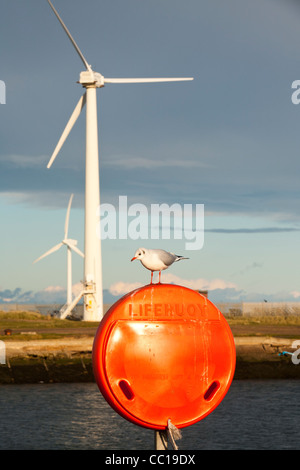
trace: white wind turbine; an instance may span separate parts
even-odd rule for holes
[[[80,73],[79,83],[87,90],[79,100],[51,157],[47,167],[50,168],[53,162],[86,103],[86,163],[85,186],[85,256],[83,290],[74,302],[78,302],[83,295],[84,297],[84,314],[83,319],[87,321],[100,321],[103,315],[102,269],[101,245],[101,241],[99,237],[99,225],[100,221],[99,217],[100,199],[99,176],[98,147],[97,108],[96,93],[96,89],[101,88],[108,83],[139,83],[162,82],[180,81],[193,80],[193,78],[106,78],[99,73],[93,71],[91,67],[88,63],[68,30],[50,0],[48,2],[69,38],[84,65],[86,70]]]
[[[53,247],[34,261],[35,263],[58,250],[63,246],[67,246],[67,301],[65,306],[61,310],[61,318],[65,318],[66,316],[64,313],[65,309],[70,306],[72,302],[72,250],[84,258],[84,254],[77,248],[77,240],[75,240],[68,238],[68,233],[70,212],[72,201],[74,195],[71,194],[67,210],[65,222],[64,233],[64,237],[62,241],[58,244]]]

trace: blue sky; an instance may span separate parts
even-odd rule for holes
[[[108,85],[98,91],[101,201],[118,207],[118,196],[127,195],[129,205],[142,202],[147,207],[154,203],[205,204],[205,240],[202,250],[185,252],[185,240],[104,240],[102,244],[105,300],[110,301],[135,287],[149,282],[150,274],[138,263],[129,263],[138,246],[163,248],[189,257],[187,261],[174,265],[161,276],[163,281],[180,283],[193,288],[208,288],[212,301],[269,300],[299,300],[299,241],[300,107],[292,103],[292,81],[300,79],[300,7],[295,0],[210,0],[145,0],[54,0],[54,4],[92,67],[107,77],[125,77],[194,76],[194,82],[162,84]],[[0,79],[6,84],[6,104],[0,104],[0,184],[1,246],[0,295],[1,301],[61,302],[65,300],[66,277],[66,254],[63,249],[33,265],[33,261],[63,238],[65,216],[70,194],[74,193],[70,219],[69,236],[78,240],[79,249],[84,247],[84,181],[85,115],[81,115],[50,171],[45,167],[83,90],[77,81],[83,68],[80,60],[49,6],[46,0],[4,0],[1,10],[0,46],[1,56]],[[73,255],[73,281],[76,287],[83,277],[83,259]]]

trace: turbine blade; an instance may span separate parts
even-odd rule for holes
[[[86,93],[84,93],[80,98],[67,124],[51,157],[48,163],[47,168],[49,169],[63,145],[69,134],[80,114],[85,104],[86,100]]]
[[[87,70],[91,71],[91,67],[90,67],[75,41],[63,21],[60,17],[58,13],[50,0],[48,0],[48,2],[54,13],[61,24],[63,28],[68,36],[75,49],[80,57]]]
[[[161,82],[184,81],[190,81],[194,79],[193,77],[188,77],[186,78],[104,78],[104,83],[142,83]]]
[[[63,244],[64,243],[59,243],[59,244],[55,246],[42,255],[33,262],[33,264],[37,262],[43,258],[47,256],[60,249],[60,248]]]
[[[79,255],[83,257],[81,258],[84,258],[84,255],[75,244],[76,243],[72,243],[72,241],[77,243],[77,241],[76,240],[72,240],[68,239],[70,240],[64,240],[64,244],[68,246],[67,247],[74,251]]]
[[[74,245],[70,243],[66,244],[74,251],[78,254],[84,258],[85,257],[83,253]]]
[[[65,224],[64,239],[67,239],[68,230],[69,222],[70,211],[71,207],[72,201],[74,194],[71,194],[68,206],[66,215]]]

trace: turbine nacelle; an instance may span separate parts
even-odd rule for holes
[[[97,72],[94,72],[91,68],[90,70],[82,71],[80,74],[79,82],[77,82],[81,84],[85,87],[86,86],[93,85],[97,87],[98,88],[104,87],[105,81],[104,76]]]
[[[77,242],[78,244],[77,240],[69,239],[64,239],[63,241],[62,239],[62,243],[65,245],[73,247],[73,246],[77,246]]]
[[[93,86],[100,88],[104,87],[106,83],[115,84],[145,83],[171,82],[188,81],[194,80],[192,77],[182,77],[176,78],[172,77],[146,78],[105,78],[101,73],[95,72],[91,68],[88,70],[80,72],[80,78],[78,83],[81,83],[84,87]]]

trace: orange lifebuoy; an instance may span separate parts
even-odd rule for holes
[[[153,284],[142,287],[127,294],[114,304],[102,319],[95,336],[93,348],[93,365],[95,378],[99,388],[105,399],[121,416],[138,425],[157,430],[166,429],[169,418],[176,427],[181,428],[192,424],[202,419],[215,409],[227,393],[234,375],[235,365],[235,348],[233,336],[226,320],[213,303],[197,292],[181,286],[162,284]]]

